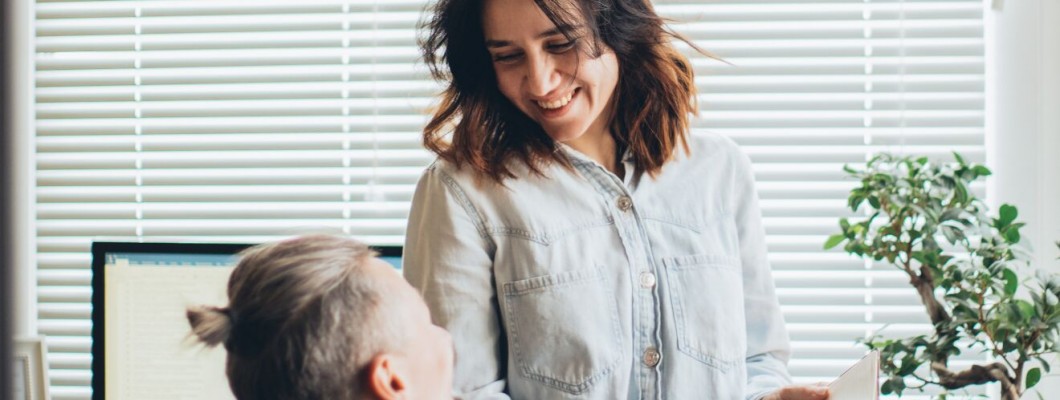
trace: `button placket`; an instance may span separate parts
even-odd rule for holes
[[[624,212],[628,212],[632,208],[633,204],[632,199],[628,196],[620,196],[617,201],[617,206],[620,210]]]
[[[655,347],[650,347],[645,350],[643,357],[643,362],[646,366],[651,367],[655,367],[661,360],[661,355]]]
[[[656,278],[654,273],[647,271],[645,271],[640,273],[639,280],[640,284],[642,288],[649,289],[653,288],[656,284]]]

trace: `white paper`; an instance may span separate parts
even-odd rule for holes
[[[880,356],[878,351],[872,351],[855,364],[829,385],[831,393],[830,400],[875,400],[879,398],[879,387],[878,383]]]

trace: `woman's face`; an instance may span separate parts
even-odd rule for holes
[[[596,137],[607,132],[611,113],[611,99],[618,81],[619,68],[616,56],[610,49],[604,47],[602,56],[593,58],[584,51],[592,39],[581,34],[586,30],[575,27],[577,40],[569,41],[537,6],[533,0],[487,0],[483,10],[483,27],[486,47],[491,56],[500,92],[520,110],[539,124],[553,140],[569,143],[583,137]]]

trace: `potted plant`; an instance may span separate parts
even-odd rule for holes
[[[998,381],[1003,400],[1015,400],[1041,380],[1042,370],[1049,371],[1049,363],[1042,357],[1057,352],[1060,330],[1060,279],[1030,270],[1028,253],[1020,246],[1020,229],[1025,224],[1017,221],[1017,207],[1003,204],[994,216],[969,189],[971,183],[992,173],[985,166],[966,163],[958,153],[954,163],[933,163],[925,157],[915,158],[882,154],[871,159],[864,168],[843,168],[861,183],[850,192],[848,207],[866,217],[853,220],[844,218],[839,221],[841,232],[828,238],[825,249],[841,246],[847,253],[890,264],[904,272],[923,305],[933,329],[928,334],[896,339],[877,335],[861,340],[869,348],[881,351],[881,369],[886,378],[880,392],[901,394],[908,389],[919,390],[933,384],[951,390]],[[960,370],[951,369],[950,360],[964,351],[988,352],[992,361]]]

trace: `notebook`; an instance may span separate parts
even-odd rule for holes
[[[872,351],[851,367],[829,385],[831,395],[829,400],[879,400],[879,386],[878,382],[880,359],[879,351]]]

